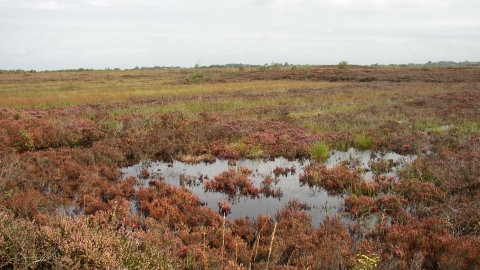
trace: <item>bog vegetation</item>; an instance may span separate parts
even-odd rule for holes
[[[434,269],[479,269],[480,262],[480,67],[438,67],[431,69],[416,67],[348,67],[294,67],[209,69],[54,72],[44,73],[0,74],[0,268],[63,269]],[[218,201],[219,210],[208,208],[185,187],[175,187],[162,182],[161,172],[153,176],[145,171],[138,176],[149,180],[149,186],[138,187],[136,178],[122,179],[120,168],[143,161],[161,160],[166,161],[208,162],[219,158],[234,161],[241,158],[266,158],[279,157],[312,159],[297,183],[312,189],[320,189],[344,198],[344,205],[337,215],[325,218],[320,224],[313,224],[304,204],[295,199],[287,203],[276,214],[226,220],[230,206],[226,201]],[[375,176],[373,180],[367,180],[344,164],[328,169],[320,162],[331,150],[352,148],[364,150],[387,151],[416,155],[417,159],[395,177]],[[261,189],[250,185],[248,174],[239,170],[225,172],[204,183],[209,191],[225,190],[253,195],[263,192],[268,183]],[[389,171],[389,161],[372,165],[372,171]],[[132,211],[132,201],[138,211]]]

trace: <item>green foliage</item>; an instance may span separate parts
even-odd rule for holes
[[[272,66],[272,69],[276,70],[280,70],[282,68],[282,64],[278,63],[272,63],[271,68]]]
[[[5,197],[7,197],[7,198],[12,196],[14,192],[14,190],[13,189],[9,189],[11,190],[4,191]]]
[[[32,135],[25,129],[22,129],[18,131],[19,135],[16,142],[14,144],[15,148],[16,146],[18,150],[23,151],[32,151],[35,149]]]
[[[242,63],[239,67],[239,71],[242,72],[246,71],[245,70],[245,67]]]
[[[366,150],[370,149],[373,144],[373,139],[369,136],[364,133],[361,134],[355,138],[354,143],[355,147],[361,150]]]
[[[271,68],[267,65],[263,65],[265,66],[260,66],[258,67],[259,71],[263,71],[262,72],[269,70]]]
[[[338,141],[333,144],[333,146],[334,148],[341,151],[346,151],[351,147],[351,143],[347,141]]]
[[[430,64],[421,68],[423,69],[421,70],[426,71],[435,71],[437,70],[437,66],[434,64]]]
[[[115,137],[119,137],[121,135],[124,128],[124,125],[122,121],[119,121],[115,119],[109,119],[103,124],[103,128],[110,134],[111,134]]]
[[[305,72],[304,79],[307,80],[310,78],[311,72],[310,68],[305,68],[304,70]]]
[[[328,144],[326,142],[322,141],[319,141],[312,145],[312,146],[310,150],[310,154],[313,159],[320,160],[328,158],[330,155],[330,148]]]
[[[248,157],[253,158],[259,158],[263,156],[264,154],[263,150],[258,146],[252,146],[250,149],[248,156]]]
[[[379,257],[376,255],[370,255],[370,256],[363,254],[358,254],[357,257],[357,264],[355,268],[353,269],[360,270],[370,270],[377,269],[377,266],[379,261]]]
[[[35,73],[38,71],[31,69],[33,70],[27,71],[21,69],[13,70],[4,70],[0,69],[0,74],[22,74],[31,73]]]
[[[198,71],[193,74],[189,75],[187,78],[188,82],[195,83],[199,83],[204,81],[204,77],[202,72],[200,71]]]
[[[201,71],[203,70],[197,69],[197,71],[187,77],[187,81],[191,83],[195,83],[208,82],[214,81],[218,79],[218,75],[210,71],[205,72]]]
[[[346,61],[341,61],[338,65],[339,69],[348,69],[348,62]]]

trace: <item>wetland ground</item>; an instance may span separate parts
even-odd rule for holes
[[[50,269],[65,268],[216,269],[478,269],[480,263],[480,67],[371,67],[351,66],[345,70],[334,66],[311,67],[264,69],[203,69],[49,72],[0,75],[0,267]],[[366,157],[344,159],[332,166],[324,163],[350,151]],[[321,194],[321,199],[306,200],[309,194]],[[70,216],[60,209],[69,209]]]

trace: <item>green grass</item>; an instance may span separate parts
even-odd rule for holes
[[[366,150],[370,149],[373,144],[374,141],[373,140],[370,136],[364,133],[363,133],[359,135],[354,139],[354,143],[355,147],[361,150]]]
[[[154,99],[163,99],[170,100],[180,97],[194,97],[223,95],[231,93],[238,93],[255,96],[264,93],[285,92],[291,89],[298,89],[334,85],[336,83],[274,80],[264,81],[232,82],[217,84],[183,84],[186,79],[185,73],[170,71],[165,72],[161,71],[142,71],[106,72],[64,73],[60,72],[48,74],[39,73],[29,76],[26,80],[22,75],[12,74],[14,75],[5,74],[0,77],[0,106],[12,108],[35,108],[46,109],[54,107],[70,107],[85,104],[104,104],[120,102],[141,101],[146,101]],[[202,72],[202,81],[215,81],[219,75],[211,71]]]
[[[313,133],[328,132],[332,130],[331,125],[330,127],[329,123],[321,123],[315,122],[311,120],[306,120],[302,122],[301,127],[306,130]]]
[[[476,122],[465,120],[458,125],[459,130],[462,132],[466,132],[470,133],[474,135],[480,135],[480,122]]]
[[[256,159],[264,156],[264,152],[261,148],[257,146],[253,146],[249,151],[248,156],[249,158],[253,158]]]
[[[310,151],[311,158],[315,159],[316,160],[320,160],[327,159],[330,155],[330,147],[326,142],[322,141],[317,141],[319,142],[314,143],[311,148]]]

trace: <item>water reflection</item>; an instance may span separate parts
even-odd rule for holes
[[[148,171],[150,178],[156,178],[176,186],[185,185],[204,202],[211,208],[215,210],[219,209],[218,202],[223,201],[228,201],[231,207],[231,212],[226,216],[230,219],[242,217],[256,218],[259,213],[273,215],[289,201],[296,199],[301,203],[311,206],[309,211],[314,225],[318,225],[327,215],[332,216],[341,210],[343,200],[341,196],[328,195],[326,191],[317,188],[301,187],[299,181],[299,176],[310,163],[310,160],[296,160],[290,161],[284,158],[276,158],[272,160],[239,160],[234,163],[230,163],[226,160],[217,160],[213,163],[186,164],[175,160],[173,163],[157,162],[140,163],[130,167],[123,168],[124,178],[135,176],[138,180],[138,185],[148,185],[149,179],[142,179],[138,176]],[[359,151],[352,148],[347,151],[333,151],[329,159],[324,162],[329,169],[341,163],[352,169],[362,173],[362,177],[371,180],[378,171],[372,171],[372,164],[383,163],[391,164],[390,169],[382,171],[383,174],[395,175],[404,163],[413,161],[415,156],[403,156],[393,153],[376,153],[369,151]],[[283,194],[281,197],[266,196],[262,194],[255,196],[232,196],[226,193],[218,192],[207,192],[203,183],[228,170],[239,170],[239,168],[248,168],[251,172],[248,176],[255,187],[262,188],[262,181],[268,176],[274,180],[271,185],[272,189],[280,188]]]

